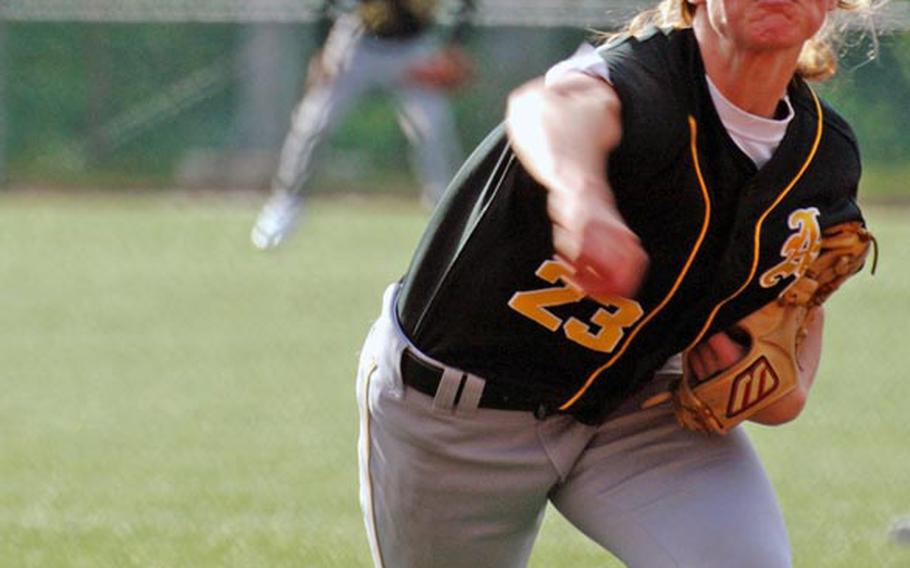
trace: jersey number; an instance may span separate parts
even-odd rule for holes
[[[554,260],[547,260],[536,270],[536,275],[547,282],[554,284],[561,280],[562,285],[554,287],[515,293],[508,303],[509,307],[554,333],[561,328],[568,339],[589,349],[606,353],[612,352],[623,337],[625,330],[639,320],[643,314],[641,306],[633,300],[616,296],[599,295],[592,298],[601,305],[590,318],[590,323],[598,325],[600,330],[593,331],[590,325],[574,317],[570,317],[564,321],[545,308],[580,302],[586,297],[584,293],[568,283],[565,278],[573,273],[571,268],[564,263]]]

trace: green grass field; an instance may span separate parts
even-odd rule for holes
[[[169,195],[149,196],[7,194],[0,197],[0,362],[0,567],[367,567],[368,551],[357,502],[355,444],[357,424],[353,379],[359,343],[378,310],[383,286],[403,273],[426,218],[414,202],[397,200],[315,200],[296,239],[271,255],[254,251],[246,238],[259,201]],[[823,366],[811,405],[798,423],[779,429],[753,429],[754,437],[781,495],[798,567],[910,567],[910,547],[889,543],[886,530],[893,519],[910,513],[910,388],[904,356],[910,348],[910,210],[870,208],[867,215],[880,240],[881,258],[877,277],[856,277],[830,302]],[[619,566],[554,514],[549,515],[530,564],[536,568]]]

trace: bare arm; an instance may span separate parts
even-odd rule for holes
[[[607,82],[579,73],[570,73],[548,86],[540,79],[529,82],[512,93],[508,101],[507,129],[513,150],[531,175],[548,190],[548,211],[552,224],[555,252],[574,269],[573,283],[590,295],[616,294],[625,297],[632,297],[640,284],[648,262],[638,238],[627,226],[616,208],[606,175],[607,156],[619,143],[621,136],[620,102],[613,88]]]
[[[807,326],[807,335],[803,340],[797,353],[799,373],[797,388],[776,403],[753,416],[750,420],[765,425],[776,425],[788,422],[796,418],[802,411],[807,401],[810,390],[814,382],[821,356],[824,316],[823,307],[820,306],[813,311]]]

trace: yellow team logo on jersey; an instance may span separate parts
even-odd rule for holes
[[[793,211],[788,218],[788,226],[794,231],[782,246],[780,253],[784,260],[761,275],[760,285],[769,289],[784,279],[792,276],[801,277],[818,256],[821,248],[821,231],[818,219],[820,213],[818,209],[813,207]]]

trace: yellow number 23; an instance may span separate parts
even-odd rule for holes
[[[555,260],[544,261],[535,273],[538,277],[555,285],[559,280],[562,285],[553,287],[515,293],[508,303],[509,307],[554,333],[561,328],[568,339],[589,349],[606,353],[612,352],[623,337],[625,330],[637,322],[643,314],[641,306],[633,300],[616,296],[592,296],[601,305],[590,318],[590,322],[601,328],[595,333],[588,324],[574,317],[570,317],[564,321],[546,309],[579,302],[586,297],[585,293],[571,285],[565,278],[573,273],[572,269],[565,263]]]

